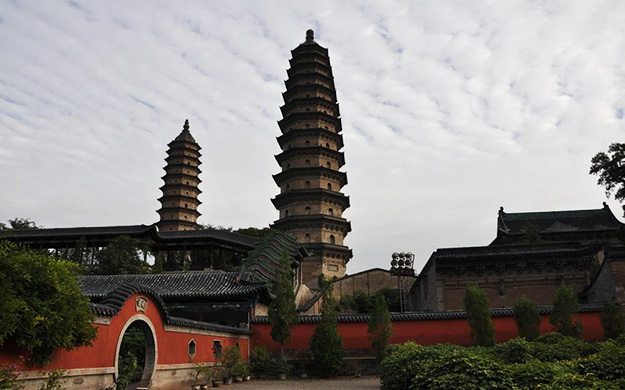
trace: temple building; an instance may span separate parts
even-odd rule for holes
[[[188,120],[186,120],[182,131],[173,141],[168,144],[169,149],[167,152],[168,156],[166,160],[167,164],[165,168],[166,174],[162,178],[165,184],[160,188],[164,194],[159,200],[162,206],[158,211],[161,220],[156,224],[160,231],[196,230],[197,225],[196,220],[201,215],[197,209],[201,203],[198,199],[200,192],[198,186],[201,181],[199,177],[200,169],[200,147],[190,133]]]
[[[507,213],[501,208],[497,216],[497,238],[488,246],[457,248],[442,248],[434,252],[420,273],[411,291],[413,308],[420,310],[437,311],[462,310],[465,289],[468,284],[475,284],[486,292],[491,308],[511,308],[521,296],[525,295],[541,306],[551,305],[558,288],[564,286],[569,287],[579,294],[582,302],[597,303],[605,297],[614,298],[615,285],[614,280],[620,274],[613,269],[622,263],[623,250],[615,247],[622,245],[621,238],[624,226],[604,203],[601,209],[516,213]]]
[[[333,76],[327,49],[315,42],[313,30],[307,30],[306,41],[293,50],[283,99],[285,103],[281,108],[283,119],[278,122],[282,134],[277,139],[282,151],[276,158],[282,170],[273,177],[281,192],[272,201],[279,213],[279,218],[271,227],[286,232],[303,244],[311,254],[302,264],[304,284],[315,286],[318,275],[323,274],[329,277],[342,277],[346,271],[346,265],[353,253],[344,243],[345,236],[351,231],[350,223],[343,217],[343,213],[349,206],[349,198],[340,191],[347,183],[347,175],[339,170],[344,164],[342,129]]]

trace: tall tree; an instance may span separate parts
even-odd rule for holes
[[[387,302],[383,294],[377,294],[375,297],[373,309],[368,325],[369,339],[376,354],[376,358],[379,363],[386,356],[386,350],[393,332],[393,328],[390,313],[387,307]]]
[[[565,335],[579,338],[582,334],[583,328],[582,324],[576,319],[574,323],[574,317],[578,310],[578,304],[577,297],[571,288],[561,287],[557,291],[553,306],[553,310],[549,317],[551,323],[554,327],[556,331]]]
[[[284,359],[284,346],[291,338],[290,328],[297,323],[298,318],[296,309],[295,296],[293,285],[293,278],[289,258],[287,253],[283,253],[279,261],[277,270],[277,274],[272,286],[272,292],[275,297],[269,307],[269,320],[272,325],[271,336],[273,340],[280,343],[281,347],[281,355]]]
[[[476,346],[491,346],[495,344],[494,335],[494,327],[491,318],[488,299],[484,291],[474,285],[471,284],[467,286],[464,299],[464,304],[468,322],[471,328],[470,334]]]
[[[520,338],[522,337],[528,340],[535,340],[540,334],[539,327],[541,320],[541,316],[534,302],[524,295],[518,299],[514,307],[514,316]]]
[[[71,262],[51,258],[38,252],[22,249],[11,243],[0,240],[0,345],[7,339],[12,339],[20,346],[27,348],[31,351],[30,361],[36,364],[44,365],[56,348],[72,349],[76,347],[88,345],[96,336],[96,330],[91,323],[93,316],[86,297],[81,293],[76,280],[78,266]]]
[[[608,198],[613,192],[615,199],[620,201],[625,200],[625,144],[621,143],[614,143],[609,146],[608,153],[600,152],[595,155],[591,161],[590,174],[599,176],[598,184],[604,187]]]
[[[319,371],[321,375],[329,377],[338,375],[342,366],[344,353],[342,346],[342,339],[337,330],[338,326],[338,308],[333,295],[333,284],[321,281],[324,290],[323,293],[321,311],[321,322],[315,329],[314,333],[309,342],[315,365]]]
[[[98,252],[96,258],[97,262],[91,270],[91,273],[104,275],[123,274],[142,274],[150,272],[150,265],[140,257],[140,252],[147,253],[149,247],[149,243],[144,241],[126,236],[119,236],[109,242],[105,248]]]

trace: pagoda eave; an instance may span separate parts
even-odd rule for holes
[[[315,200],[320,201],[326,199],[326,203],[336,204],[340,206],[345,210],[350,207],[350,202],[349,197],[339,192],[327,190],[327,189],[318,188],[316,189],[311,189],[291,190],[285,193],[280,194],[270,200],[276,209],[277,209],[296,202],[308,200],[314,201]]]

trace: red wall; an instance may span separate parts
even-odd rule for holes
[[[467,319],[453,319],[451,320],[410,321],[394,322],[391,343],[403,343],[407,341],[413,341],[423,345],[446,343],[465,345],[471,345],[470,330]],[[343,340],[343,349],[370,349],[371,345],[368,339],[367,329],[368,323],[338,323],[338,330]],[[584,326],[583,338],[590,341],[603,340],[603,331],[600,324],[599,313],[580,313],[577,317]],[[292,338],[284,347],[293,350],[306,348],[317,324],[297,324],[291,331]],[[495,338],[498,343],[518,337],[516,325],[513,317],[494,317],[493,322],[495,329]],[[272,340],[270,334],[271,324],[252,324],[251,329],[254,333],[252,337],[252,347],[261,345],[274,350],[280,350],[280,345]],[[541,332],[546,333],[553,330],[547,315],[543,316],[540,327]]]
[[[157,343],[157,365],[189,363],[188,344],[192,338],[196,343],[196,351],[195,362],[212,362],[216,360],[213,354],[213,340],[220,340],[223,348],[239,342],[243,357],[248,358],[249,342],[244,336],[208,335],[192,329],[185,329],[188,333],[165,331],[162,319],[156,305],[152,299],[144,294],[135,294],[130,297],[117,315],[111,318],[110,324],[106,325],[96,324],[98,335],[92,346],[79,348],[70,351],[62,350],[57,350],[52,357],[46,369],[68,369],[110,367],[114,367],[118,340],[124,326],[132,316],[142,314],[148,318],[154,327]],[[16,362],[19,355],[28,356],[28,351],[8,344],[0,346],[0,364]],[[135,299],[140,296],[146,297],[148,301],[146,312],[142,313],[135,310]]]

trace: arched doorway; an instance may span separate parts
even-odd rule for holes
[[[148,388],[153,374],[155,370],[157,358],[157,346],[154,328],[149,319],[142,315],[136,315],[127,322],[119,336],[115,361],[115,378],[117,385],[117,390],[133,390],[141,388]]]

